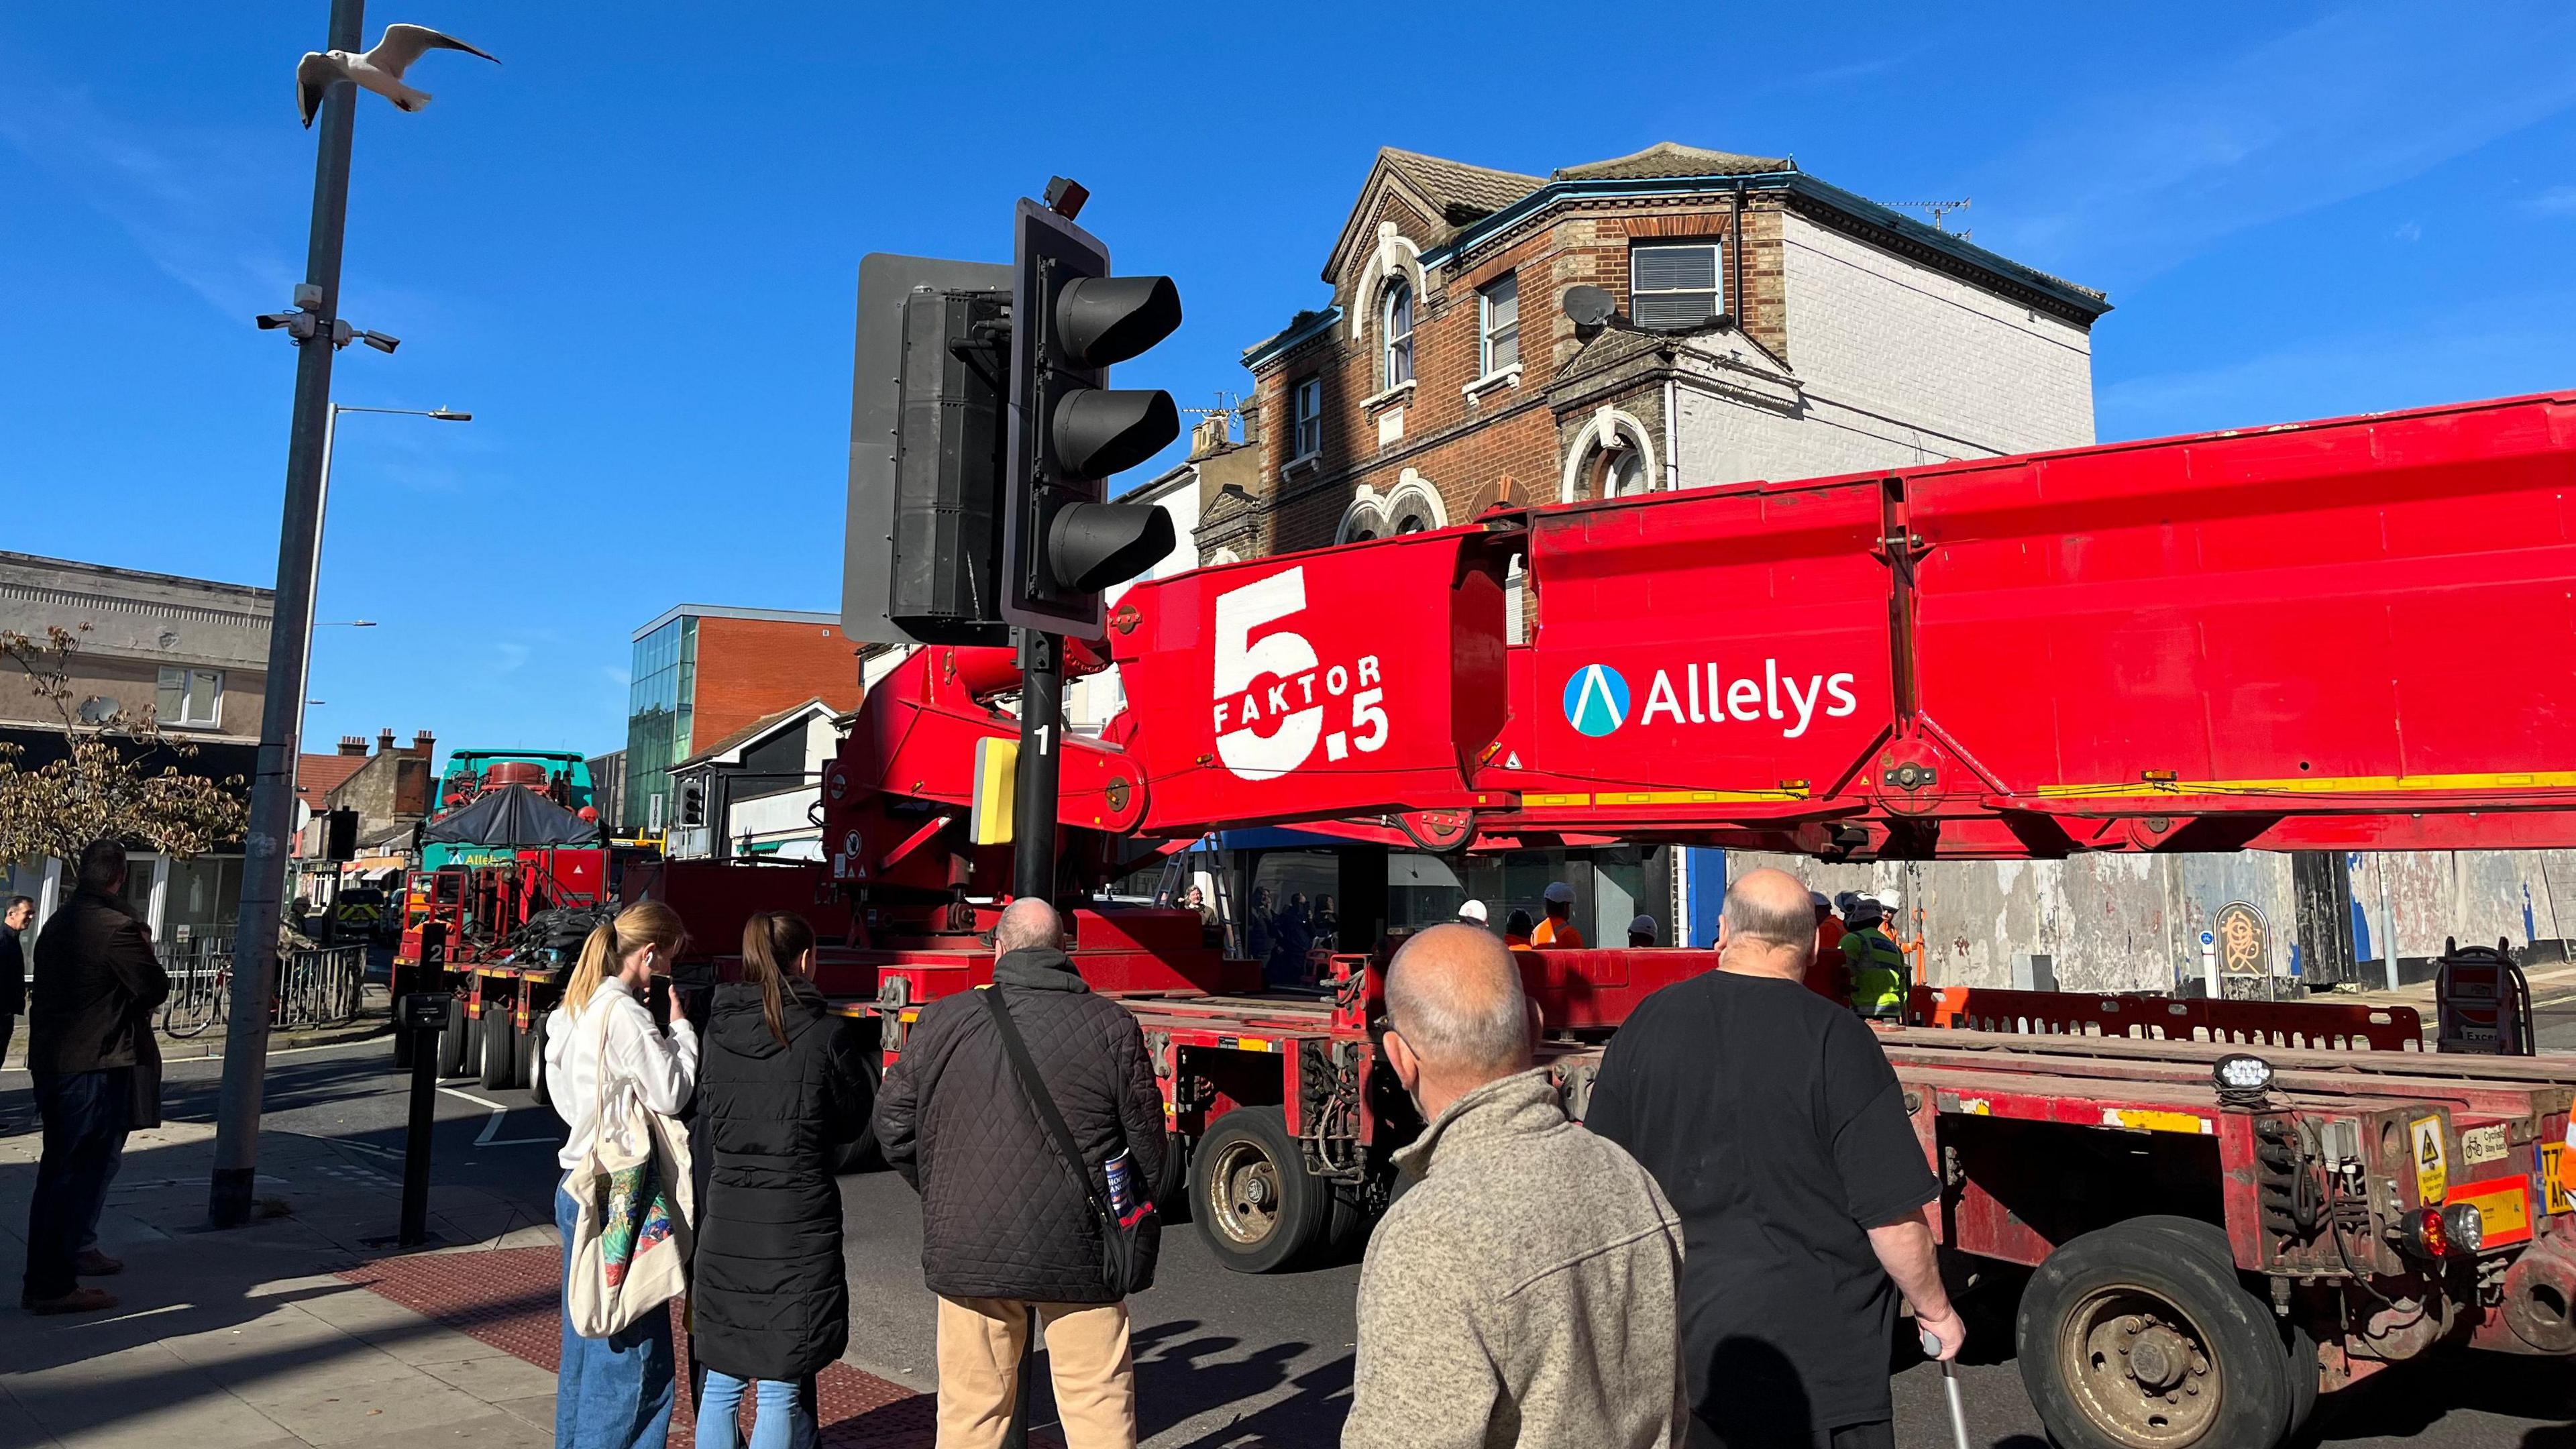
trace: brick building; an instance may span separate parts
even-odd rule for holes
[[[1663,143],[1634,155],[1527,176],[1384,148],[1322,269],[1333,296],[1243,355],[1257,382],[1249,413],[1260,466],[1205,501],[1195,538],[1210,562],[1460,523],[1499,503],[1533,503],[2082,445],[2093,441],[2089,327],[2109,307],[2103,295],[2033,270],[1809,176],[1790,162]],[[1618,312],[1603,325],[1577,326],[1562,301],[1578,285],[1606,289]]]
[[[696,753],[701,742],[719,740],[805,700],[820,700],[838,713],[853,710],[861,694],[857,649],[841,634],[838,614],[679,604],[634,632],[621,827],[626,834],[658,834],[673,822],[670,767]]]

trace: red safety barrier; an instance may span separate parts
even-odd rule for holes
[[[2420,1016],[2411,1008],[2336,1002],[2262,1002],[2177,998],[2138,994],[2103,995],[1916,985],[1910,993],[1908,1021],[1915,1025],[2020,1034],[2114,1037],[2340,1050],[2424,1051]]]

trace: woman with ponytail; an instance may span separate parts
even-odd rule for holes
[[[710,1005],[705,1059],[692,1126],[692,1156],[703,1174],[691,1290],[693,1363],[707,1370],[697,1415],[697,1449],[742,1449],[736,1419],[746,1392],[756,1400],[752,1449],[805,1449],[817,1436],[809,1381],[847,1346],[848,1312],[840,1201],[832,1170],[840,1148],[864,1131],[873,1108],[873,1082],[864,1065],[871,1034],[852,1019],[828,1015],[812,979],[816,933],[801,916],[762,911],[744,926],[741,979],[718,986]]]
[[[592,931],[564,988],[561,1007],[550,1015],[545,1052],[549,1096],[570,1129],[558,1164],[569,1175],[596,1144],[602,1088],[631,1088],[652,1112],[676,1117],[690,1101],[698,1073],[699,1043],[674,991],[667,1004],[668,1035],[656,1027],[645,1005],[655,970],[667,970],[687,939],[676,911],[648,899],[627,907]],[[568,1306],[563,1315],[554,1443],[560,1449],[663,1449],[675,1400],[674,1352],[669,1313],[656,1309],[608,1339],[576,1335]],[[570,1267],[579,1204],[559,1182],[555,1212]]]

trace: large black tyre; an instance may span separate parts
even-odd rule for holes
[[[445,1029],[438,1035],[437,1074],[442,1080],[466,1076],[467,1068],[471,1019],[466,1016],[462,999],[452,996],[448,999]]]
[[[1239,1107],[1219,1118],[1192,1153],[1191,1214],[1220,1264],[1236,1272],[1267,1273],[1290,1265],[1316,1240],[1330,1219],[1331,1185],[1306,1173],[1301,1150],[1286,1129],[1282,1107]]]
[[[2278,1322],[2288,1365],[2292,1394],[2291,1410],[2283,1438],[2293,1438],[2312,1419],[2319,1396],[2320,1382],[2318,1344],[2303,1325],[2295,1321]],[[2202,1220],[2172,1215],[2147,1215],[2128,1221],[2160,1231],[2206,1255],[2223,1270],[2241,1276],[2223,1226]]]
[[[534,1104],[541,1106],[549,1104],[544,1082],[544,1046],[549,1014],[543,1011],[532,1011],[528,1030],[522,1034],[519,1042],[517,1082],[527,1090]]]
[[[481,1020],[479,1080],[486,1089],[502,1090],[514,1087],[518,1080],[520,1034],[508,1005],[496,1003],[487,1007]]]
[[[2233,1263],[2192,1242],[2187,1220],[2131,1220],[2078,1237],[2057,1249],[2037,1268],[2024,1292],[2016,1326],[2016,1348],[2027,1392],[2056,1443],[2067,1449],[2273,1449],[2286,1435],[2298,1393],[2270,1306],[2240,1284]]]
[[[837,1176],[876,1170],[884,1166],[884,1161],[875,1130],[874,1112],[880,1072],[879,1059],[871,1053],[860,1076],[865,1098],[865,1124],[856,1138],[833,1147],[832,1170]]]

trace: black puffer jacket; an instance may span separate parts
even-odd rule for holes
[[[1081,1192],[1021,1092],[987,1007],[970,991],[924,1007],[898,1062],[888,1072],[875,1121],[887,1161],[922,1193],[924,1212],[924,1271],[930,1291],[946,1296],[1098,1304],[1117,1298],[1102,1281],[1100,1241]],[[1166,1167],[1165,1127],[1161,1099],[1136,1019],[1118,1004],[1090,992],[1062,951],[1009,952],[996,963],[995,983],[1093,1175],[1122,1148],[1132,1153],[1135,1181],[1145,1193],[1159,1191]]]
[[[783,1047],[768,1029],[759,988],[739,981],[718,986],[711,1004],[690,1126],[700,1208],[691,1283],[695,1355],[712,1368],[745,1379],[798,1380],[840,1357],[848,1337],[848,1300],[842,1253],[841,1202],[831,1169],[834,1145],[852,1140],[867,1125],[870,1093],[864,1062],[865,1034],[854,1021],[822,1014],[823,998],[809,982],[791,976],[783,1013],[789,1041]]]

